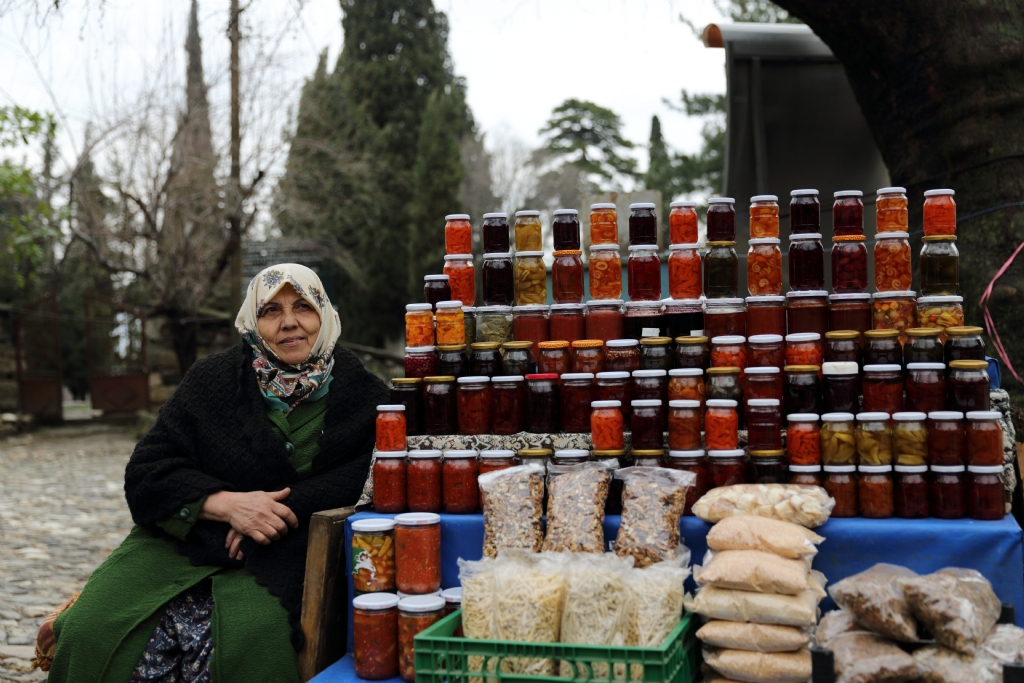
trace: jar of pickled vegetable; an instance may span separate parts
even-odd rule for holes
[[[592,436],[592,443],[594,450],[624,450],[624,426],[621,400],[596,400],[591,403],[590,424],[590,429]]]
[[[932,465],[931,469],[932,477],[930,488],[930,512],[932,516],[941,519],[958,519],[963,518],[966,512],[965,495],[965,473],[966,469],[963,465],[945,466]]]
[[[390,593],[370,593],[358,596],[353,601],[353,643],[354,651],[353,662],[356,674],[359,678],[369,680],[381,680],[393,678],[399,675],[398,597]]]
[[[739,419],[737,409],[737,400],[710,399],[706,401],[705,424],[705,437],[706,445],[709,450],[729,450],[736,449],[738,445],[738,437]]]
[[[708,200],[709,204],[706,216],[707,226],[707,242],[722,241],[735,241],[735,198],[723,197],[713,197]]]
[[[531,433],[548,434],[557,432],[560,424],[560,403],[558,375],[551,373],[526,374],[527,388],[527,414],[526,431]]]
[[[824,473],[822,486],[835,501],[830,517],[835,518],[849,518],[858,516],[858,500],[856,467],[852,465],[831,466],[827,465],[823,467]]]
[[[944,363],[943,347],[941,342],[939,329],[918,327],[906,329],[906,333],[908,338],[903,350],[903,354],[907,364],[922,363]]]
[[[856,362],[827,362],[822,365],[822,371],[823,409],[829,412],[855,412],[858,407],[858,398],[860,394],[859,367]]]
[[[702,335],[704,330],[704,311],[703,302],[699,299],[664,299],[664,314],[669,337],[675,338],[681,336]]]
[[[895,464],[916,466],[928,464],[928,442],[925,412],[897,412],[891,416],[894,422],[893,431],[893,448]]]
[[[403,405],[405,409],[406,425],[406,432],[408,436],[418,436],[424,434],[422,412],[422,378],[393,378],[390,393],[390,403]]]
[[[622,294],[622,267],[618,243],[596,244],[591,247],[589,265],[589,286],[590,296],[594,299],[619,299]]]
[[[874,248],[875,278],[875,285],[878,292],[906,291],[912,284],[912,277],[911,252],[908,233],[904,232],[877,233]]]
[[[543,373],[553,373],[561,375],[570,371],[571,367],[571,361],[569,349],[569,343],[564,341],[549,341],[538,344],[538,372]]]
[[[747,363],[747,356],[746,341],[744,337],[738,335],[717,336],[711,339],[711,367],[732,367],[745,368]]]
[[[440,275],[435,274],[424,276],[424,302],[431,304],[432,310],[436,310],[436,302],[443,301],[451,300],[451,290],[449,282],[450,279],[448,275]]]
[[[894,513],[892,466],[884,465],[880,466],[859,466],[858,495],[858,506],[861,517],[877,519],[893,517]]]
[[[966,443],[967,465],[972,466],[991,466],[1002,465],[1004,461],[1003,431],[1000,422],[1002,415],[999,411],[972,411],[966,413]]]
[[[927,190],[924,194],[923,216],[924,232],[925,237],[937,236],[954,235],[956,228],[956,207],[953,198],[955,191],[950,189]]]
[[[895,330],[872,330],[865,333],[866,342],[863,353],[864,366],[875,365],[897,365],[902,369],[904,360],[903,349],[899,340],[899,333]]]
[[[820,414],[822,410],[822,402],[821,381],[819,377],[820,366],[812,365],[798,365],[796,366],[785,366],[784,371],[783,404],[784,413],[788,416],[794,413],[807,413]]]
[[[743,399],[747,401],[754,399],[777,399],[781,402],[783,398],[783,378],[781,368],[775,367],[758,367],[756,368],[748,368],[744,371],[743,386]]]
[[[580,250],[561,250],[554,252],[552,268],[552,296],[556,303],[563,304],[577,304],[582,303],[584,297],[583,276],[583,267]]]
[[[868,278],[868,264],[867,249],[863,235],[837,236],[833,240],[833,245],[831,251],[831,279],[833,291],[837,293],[861,293],[867,288]]]
[[[789,258],[789,285],[792,290],[799,291],[821,290],[824,286],[824,259],[821,241],[822,235],[818,233],[791,234],[788,254]]]
[[[440,588],[441,578],[441,540],[440,515],[433,513],[405,513],[395,517],[395,545],[396,585],[399,591],[411,594],[421,594],[434,592]],[[474,477],[471,488],[475,496],[476,482]]]
[[[414,662],[414,640],[415,636],[441,620],[444,616],[445,600],[438,596],[428,596],[421,595],[402,599],[398,603],[398,626],[399,640],[398,644],[399,668],[402,679],[408,683],[412,683],[416,680]]]
[[[998,520],[1003,518],[1005,514],[1005,497],[1003,481],[1001,477],[1003,470],[1003,466],[968,466],[968,472],[966,492],[966,505],[968,517],[979,520]]]
[[[928,296],[917,299],[917,323],[920,327],[916,329],[928,329],[938,334],[940,344],[945,341],[948,329],[962,326],[964,321],[963,297],[959,296]]]
[[[779,238],[779,212],[778,197],[774,195],[758,195],[751,197],[749,231],[750,237],[755,239],[764,238]]]
[[[453,435],[457,433],[458,427],[458,416],[455,383],[457,379],[453,376],[432,376],[423,378],[424,426],[427,435]]]
[[[550,339],[548,315],[548,306],[542,305],[530,305],[528,306],[517,306],[513,308],[513,336],[516,341],[528,341],[533,343],[532,353],[534,362],[536,362],[537,345]]]
[[[668,371],[668,383],[667,392],[669,401],[680,400],[693,400],[698,402],[703,414],[703,405],[705,398],[705,388],[703,376],[704,371],[699,368],[676,368]]]
[[[790,334],[797,333],[816,333],[823,337],[828,332],[828,295],[825,291],[817,290],[808,290],[804,291],[792,291],[787,293],[787,329]]]
[[[457,345],[466,343],[466,335],[464,315],[461,301],[447,301],[437,303],[436,324],[436,337],[438,345]]]
[[[668,333],[662,305],[660,301],[630,301],[625,304],[625,312],[623,322],[623,330],[624,338],[630,338],[638,340],[648,337],[663,337]]]
[[[531,210],[516,211],[514,227],[515,252],[542,250],[542,231],[539,211]]]
[[[711,337],[736,335],[741,336],[745,335],[746,325],[744,300],[740,298],[727,298],[723,299],[710,299],[706,301],[705,324],[705,335]]]
[[[512,306],[485,306],[476,308],[477,318],[476,323],[476,335],[477,343],[496,343],[500,345],[512,340]]]
[[[778,296],[782,290],[782,257],[778,238],[756,238],[750,240],[747,258],[747,279],[748,291],[751,296]]]
[[[904,330],[915,326],[917,306],[914,291],[896,292],[880,292],[873,293],[873,329],[896,329],[900,334],[900,344],[905,343],[906,339]]]
[[[862,382],[863,400],[863,407],[866,412],[883,412],[891,414],[903,411],[903,382],[900,366],[895,364],[880,364],[876,365],[867,365],[863,367],[864,374]]]
[[[675,368],[700,368],[706,371],[710,366],[710,351],[709,340],[707,336],[697,335],[699,336],[683,336],[675,338]]]
[[[668,436],[669,448],[674,451],[687,451],[699,449],[701,445],[702,402],[697,400],[670,400],[669,404],[668,421]]]
[[[865,293],[844,293],[829,295],[828,324],[829,330],[843,331],[854,330],[860,333],[859,342],[863,345],[865,332],[872,329],[872,317],[871,294]]]
[[[944,344],[944,360],[948,364],[955,360],[968,360],[985,361],[985,344],[982,338],[983,328],[974,326],[947,327],[945,331],[946,337]]]
[[[445,217],[445,225],[444,230],[446,254],[468,254],[472,252],[472,227],[469,214],[450,214]]]
[[[561,415],[561,431],[567,433],[585,433],[591,431],[591,404],[593,400],[593,389],[594,373],[566,373],[561,376],[562,385],[560,391]]]
[[[785,354],[784,339],[782,335],[772,334],[763,334],[750,337],[746,340],[748,352],[746,365],[750,367],[767,367],[780,368],[785,365]]]
[[[746,336],[751,337],[755,336],[774,335],[783,336],[786,331],[786,311],[785,307],[786,297],[781,296],[746,297]]]
[[[408,453],[406,488],[407,507],[411,512],[440,512],[443,506],[441,450],[415,450]]]
[[[728,449],[726,450],[708,450],[709,489],[747,483],[747,467],[745,453],[742,449]]]
[[[509,435],[518,433],[525,429],[527,400],[525,380],[522,375],[494,376],[491,381],[492,409],[492,433],[500,435]]]
[[[800,189],[791,191],[790,212],[790,234],[820,233],[820,205],[818,197],[819,193],[817,189]]]
[[[670,296],[675,299],[698,299],[702,293],[702,265],[699,250],[699,245],[695,243],[683,243],[681,244],[671,244],[668,262]]]
[[[672,366],[672,350],[671,346],[672,338],[667,337],[648,337],[640,340],[641,364],[640,362],[641,369],[656,369],[669,370]]]
[[[632,380],[630,372],[622,371],[607,371],[596,374],[595,381],[594,398],[601,401],[614,400],[619,401],[625,424],[628,424],[631,409],[630,404],[632,397]]]
[[[740,369],[735,367],[727,367],[725,368],[709,368],[705,373],[705,391],[707,399],[716,399],[733,400],[737,402],[743,401],[743,391],[740,376]]]
[[[859,365],[862,359],[858,332],[854,330],[837,330],[828,332],[825,339],[824,356],[825,362],[855,363]]]
[[[353,565],[352,576],[355,590],[362,593],[368,593],[395,590],[394,521],[390,519],[369,519],[352,522],[352,555]]]
[[[794,413],[787,416],[787,452],[790,465],[808,466],[821,464],[821,434],[818,424],[819,415],[807,413]]]
[[[604,371],[604,364],[605,356],[604,343],[600,340],[590,340],[580,339],[572,342],[571,346],[572,364],[572,372],[583,372],[598,373]]]
[[[686,492],[686,501],[683,514],[687,516],[692,516],[692,507],[709,489],[709,469],[705,451],[698,449],[682,451],[670,450],[664,466],[670,469],[693,472],[696,478],[693,484]]]
[[[822,486],[822,468],[818,465],[789,465],[789,478],[788,483],[792,485],[815,486]]]
[[[434,323],[431,303],[411,304],[406,305],[405,327],[406,344],[411,347],[433,346],[434,342]]]
[[[786,484],[789,477],[783,450],[761,450],[749,449],[749,467],[750,473],[748,477],[750,483],[761,484]]]
[[[908,232],[908,203],[905,187],[886,187],[876,190],[876,233],[895,232]]]
[[[858,460],[861,465],[890,465],[893,461],[893,454],[892,431],[890,424],[889,414],[884,412],[864,412],[856,414],[857,426],[855,434]]]
[[[502,373],[502,361],[500,353],[500,344],[496,342],[478,342],[471,345],[470,368],[471,375],[482,375],[488,377],[492,377]]]
[[[634,399],[631,403],[632,412],[630,421],[632,436],[632,445],[634,450],[662,449],[663,445],[663,429],[665,421],[662,401],[657,399]]]
[[[956,238],[953,234],[940,236],[923,237],[924,242],[920,256],[921,292],[922,296],[955,295],[959,292],[959,253],[955,245]]]
[[[945,363],[918,362],[907,363],[907,369],[905,405],[906,410],[928,413],[936,411],[944,410],[946,402],[946,392]]]
[[[593,203],[591,207],[590,221],[591,243],[595,245],[606,245],[611,244],[618,245],[618,230],[616,208],[615,203]]]
[[[462,305],[473,306],[475,302],[475,273],[472,254],[467,252],[462,254],[449,254],[444,257],[443,273],[449,276],[449,284],[452,301],[460,301]]]
[[[377,406],[377,415],[375,424],[376,430],[376,451],[405,451],[407,446],[406,441],[406,429],[405,406],[400,404],[386,404]]]
[[[631,246],[640,245],[656,245],[658,240],[658,227],[654,204],[648,202],[632,203],[628,220],[629,230],[629,242]]]
[[[910,519],[922,519],[929,517],[929,486],[926,474],[929,469],[925,466],[905,466],[897,465],[895,468],[893,492],[894,496],[894,512],[896,517]]]
[[[477,485],[477,478],[479,474],[478,455],[477,450],[448,450],[444,452],[443,469],[443,488],[444,512],[451,514],[469,514],[477,512],[479,505],[479,493]]]
[[[735,241],[709,241],[707,245],[708,249],[704,255],[703,272],[703,287],[704,295],[710,299],[715,298],[730,298],[738,296],[738,259],[735,248]]]
[[[435,374],[437,370],[437,363],[436,348],[433,346],[425,346],[421,347],[405,347],[404,368],[406,377],[411,378],[422,378],[426,376]]]
[[[785,365],[821,365],[823,361],[823,348],[821,340],[822,335],[818,333],[799,333],[786,335]]]
[[[610,340],[623,338],[624,328],[622,307],[623,303],[621,299],[601,300],[595,300],[587,301],[586,328],[586,337],[590,339],[599,339],[606,342]]]
[[[451,376],[455,378],[470,374],[470,366],[465,344],[459,344],[455,345],[445,345],[437,347],[436,356],[436,370],[434,374],[444,376]]]
[[[562,303],[550,306],[549,325],[549,335],[552,340],[566,341],[571,343],[586,338],[585,319],[584,313],[585,307],[581,304]]]
[[[546,303],[547,297],[547,282],[546,269],[543,259],[544,251],[517,251],[514,268],[515,278],[515,302],[517,306],[534,305],[542,305]]]
[[[966,453],[964,421],[964,413],[957,411],[942,411],[928,412],[928,455],[930,464],[934,466],[958,466],[966,463]]]
[[[614,339],[606,341],[605,366],[605,371],[621,371],[632,372],[641,368],[641,355],[639,343],[636,339]]]
[[[949,374],[947,380],[947,407],[951,410],[955,410],[963,412],[988,410],[990,401],[990,384],[987,372],[988,363],[983,360],[954,360],[949,363]]]
[[[750,399],[746,402],[745,415],[746,428],[748,432],[747,447],[750,451],[773,451],[778,450],[781,457],[782,442],[780,401],[776,399]]]
[[[508,375],[522,375],[534,373],[535,368],[535,362],[533,364],[531,350],[534,342],[526,341],[517,341],[515,342],[507,342],[501,345],[503,355],[502,362],[503,374]]]
[[[696,243],[698,239],[698,218],[695,208],[697,203],[693,201],[675,201],[670,204],[669,224],[670,244],[683,244]]]
[[[375,511],[381,513],[396,513],[405,511],[407,506],[406,495],[407,467],[405,458],[407,454],[405,450],[398,451],[378,451],[374,458],[373,473],[374,487],[373,494]]]
[[[834,192],[833,216],[834,236],[863,236],[863,192],[858,190],[846,190]]]
[[[821,446],[822,460],[825,465],[855,465],[857,461],[857,453],[854,429],[854,414],[846,412],[839,413],[826,413],[821,416],[822,423],[821,432]]]

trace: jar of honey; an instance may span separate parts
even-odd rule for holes
[[[937,296],[957,295],[960,287],[959,276],[959,253],[956,247],[956,235],[934,236],[923,238],[923,246],[920,256],[921,295],[926,297]]]

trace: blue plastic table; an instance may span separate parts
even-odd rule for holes
[[[1024,614],[1024,535],[1014,519],[1009,515],[1000,521],[950,520],[903,520],[834,519],[814,531],[826,538],[812,564],[832,583],[882,562],[903,565],[919,573],[927,573],[949,566],[977,569],[989,579],[1001,601],[1014,604],[1019,622]],[[457,560],[461,558],[475,560],[482,556],[483,524],[482,515],[442,515],[442,588],[459,586]],[[682,536],[691,553],[691,564],[701,564],[707,548],[705,537],[711,526],[691,516],[681,521]],[[317,683],[349,683],[358,680],[348,655],[313,679]],[[346,566],[351,566],[351,522],[361,519],[394,516],[359,512],[346,522]],[[619,516],[607,516],[604,525],[606,542],[614,541],[620,522]],[[349,610],[348,651],[352,649],[351,610]],[[823,612],[835,607],[830,597],[821,603]],[[348,576],[348,596],[353,594],[352,580]],[[687,588],[692,591],[694,587],[690,578]]]

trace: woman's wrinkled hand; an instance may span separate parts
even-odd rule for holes
[[[290,495],[290,488],[272,492],[235,492],[221,491],[208,496],[199,515],[201,519],[208,519],[229,523],[234,531],[243,536],[248,536],[258,543],[267,545],[287,534],[289,528],[298,528],[298,519],[290,508],[280,502]],[[233,541],[237,553],[237,545],[241,539],[232,539],[229,533],[226,543],[230,553],[232,544],[228,540]]]
[[[244,560],[244,554],[240,549],[240,545],[245,536],[237,531],[232,527],[228,532],[226,538],[225,543],[230,559],[241,561]]]

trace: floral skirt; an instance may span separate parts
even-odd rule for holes
[[[153,633],[131,679],[132,683],[142,681],[160,683],[211,683],[210,664],[213,647],[211,620],[214,605],[210,581],[206,580],[180,594],[169,602],[163,615]]]

